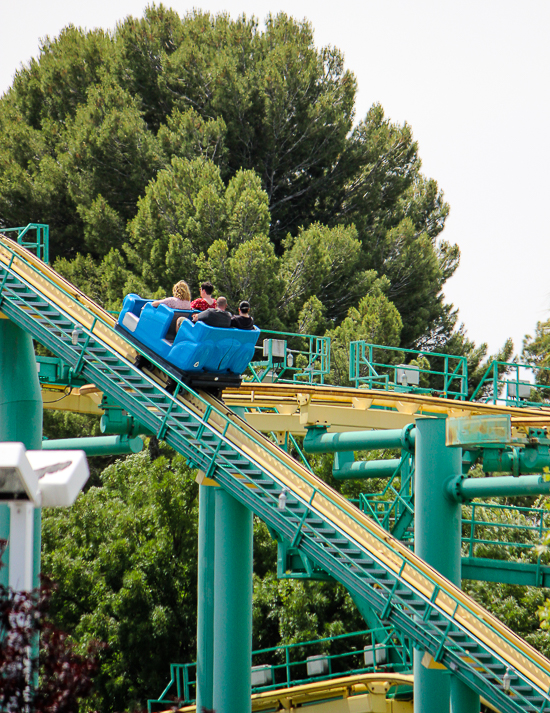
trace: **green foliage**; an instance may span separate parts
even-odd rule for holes
[[[357,307],[350,308],[348,315],[338,327],[327,334],[331,339],[331,370],[330,379],[331,383],[343,385],[350,385],[349,376],[349,342],[361,340],[371,343],[392,346],[398,346],[402,327],[402,320],[395,306],[388,298],[385,293],[388,287],[388,281],[384,279],[372,279],[372,286],[370,291],[359,303]]]
[[[184,278],[197,293],[200,278],[197,271],[199,260],[218,241],[227,241],[227,246],[238,250],[247,240],[267,234],[269,215],[266,196],[257,177],[251,171],[240,171],[224,186],[219,169],[212,161],[202,158],[190,159],[174,157],[170,166],[162,170],[148,187],[144,197],[139,201],[137,214],[130,226],[130,239],[125,249],[133,266],[138,267],[145,289],[152,290],[160,286],[169,291],[173,283]],[[226,292],[230,286],[223,284]]]
[[[170,463],[164,456],[152,462],[145,452],[109,466],[102,475],[102,487],[93,487],[79,497],[71,510],[54,509],[43,512],[43,571],[59,585],[52,599],[52,612],[57,623],[70,633],[83,650],[92,639],[107,642],[108,648],[101,656],[101,671],[97,679],[98,702],[103,712],[127,709],[133,702],[137,704],[165,686],[169,661],[194,661],[196,641],[196,557],[197,522],[196,487],[192,473],[179,455]]]
[[[160,166],[160,160],[157,142],[141,117],[137,100],[110,79],[106,80],[88,91],[86,104],[79,106],[73,119],[68,122],[66,152],[63,159],[68,179],[69,194],[75,203],[84,224],[83,238],[88,252],[95,256],[105,255],[111,247],[118,247],[123,243],[125,223],[135,214],[135,205],[144,188]]]
[[[53,257],[78,262],[74,269],[62,267],[86,288],[91,279],[82,272],[82,260],[92,259],[98,267],[95,290],[114,306],[129,289],[148,295],[167,294],[175,281],[186,278],[197,295],[198,275],[213,258],[207,251],[219,240],[227,243],[227,265],[244,243],[268,235],[280,263],[272,287],[277,289],[277,320],[266,325],[296,329],[304,304],[314,296],[321,304],[326,324],[338,325],[369,290],[372,272],[389,280],[386,294],[402,317],[401,344],[405,347],[434,336],[446,343],[456,326],[440,290],[459,263],[458,249],[439,239],[449,210],[435,181],[422,176],[418,149],[409,126],[392,123],[377,104],[353,128],[356,82],[336,47],[315,47],[312,26],[283,14],[269,15],[262,29],[256,20],[193,11],[182,17],[162,5],[150,5],[139,20],[129,16],[110,34],[67,27],[56,40],[45,39],[38,58],[18,73],[11,90],[0,101],[0,224],[23,225],[30,221],[50,223]],[[238,296],[250,291],[234,275],[219,288]],[[102,262],[114,249],[119,252],[116,280]],[[263,302],[254,313],[257,319],[274,319]],[[264,250],[268,265],[261,273],[271,270],[272,255]]]
[[[232,253],[224,240],[218,240],[208,249],[208,257],[199,259],[199,275],[201,280],[211,279],[217,286],[219,292],[227,297],[230,305],[236,312],[240,300],[245,299],[254,305],[255,320],[260,324],[269,324],[275,327],[283,325],[278,321],[277,310],[278,299],[280,295],[282,281],[277,276],[278,259],[275,255],[274,246],[265,234],[243,243]]]

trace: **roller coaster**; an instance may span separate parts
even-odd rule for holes
[[[199,474],[199,641],[194,701],[179,695],[183,710],[215,709],[219,713],[311,707],[311,711],[408,711],[442,713],[452,700],[453,713],[470,713],[484,706],[507,713],[542,712],[550,708],[550,662],[460,589],[460,505],[477,497],[474,485],[497,494],[513,484],[517,492],[548,492],[548,484],[538,475],[547,461],[550,414],[538,389],[517,372],[502,403],[499,365],[487,375],[484,401],[469,400],[461,364],[438,369],[444,384],[421,383],[425,362],[382,363],[363,349],[352,361],[354,388],[340,388],[321,384],[326,368],[326,344],[314,342],[301,366],[290,362],[291,351],[271,342],[240,389],[226,389],[222,399],[194,390],[116,329],[116,320],[31,251],[22,230],[15,240],[0,235],[0,311],[15,327],[44,345],[56,358],[42,363],[49,376],[42,379],[44,406],[106,414],[118,407],[140,433],[152,433],[178,451]],[[368,623],[374,621],[390,632],[384,641],[404,640],[413,653],[412,675],[378,666],[374,650],[370,672],[308,681],[276,688],[274,683],[257,686],[251,699],[251,553],[252,513],[263,520],[280,546],[281,576],[328,577],[344,585]],[[304,434],[313,449],[336,452],[335,477],[358,469],[352,452],[387,442],[402,453],[386,476],[393,490],[357,506],[335,491],[290,452],[290,438]],[[478,457],[512,473],[503,486],[498,478],[469,479],[464,471]],[[549,573],[540,558],[530,570],[511,566],[505,580],[544,585]],[[414,680],[414,703],[394,694]],[[360,448],[349,434],[366,434],[371,434]],[[135,363],[140,354],[151,362],[143,371]],[[542,514],[536,526],[542,534],[547,528]],[[451,562],[438,562],[437,537],[442,556]],[[445,544],[447,529],[455,540]],[[477,566],[472,555],[470,577]],[[479,522],[472,516],[471,532]],[[290,370],[287,381],[280,373]]]

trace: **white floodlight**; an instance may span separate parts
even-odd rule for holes
[[[38,477],[26,456],[25,446],[21,443],[9,442],[0,444],[0,501],[28,500],[37,506],[41,505],[38,482]]]
[[[36,507],[66,507],[72,505],[89,476],[85,451],[26,451],[22,443],[5,442],[0,444],[0,502],[29,501]]]
[[[38,487],[42,500],[42,507],[67,507],[73,504],[76,498],[89,477],[89,471],[85,451],[27,451],[27,458],[38,478]]]
[[[26,451],[22,443],[5,442],[0,444],[0,502],[8,502],[10,509],[9,552],[9,586],[18,591],[30,591],[33,585],[34,519],[35,508],[69,506],[73,503],[88,478],[89,472],[84,451]]]

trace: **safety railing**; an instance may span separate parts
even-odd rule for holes
[[[412,644],[390,627],[382,627],[372,630],[367,630],[314,640],[252,651],[252,694],[336,678],[380,671],[409,672],[412,666]],[[196,695],[196,663],[170,664],[170,681],[158,699],[150,699],[147,704],[149,713],[163,709],[175,703],[182,706],[194,703]]]
[[[30,250],[39,258],[48,265],[49,261],[49,226],[45,224],[29,223],[26,227],[6,228],[1,228],[0,233],[8,234],[8,237],[14,237],[10,234],[15,233],[17,243]]]
[[[547,508],[533,507],[520,507],[490,503],[472,503],[463,507],[462,532],[463,555],[471,557],[484,557],[494,559],[508,559],[512,557],[524,558],[528,551],[532,552],[533,563],[542,564],[542,556],[539,544],[550,535],[550,512]]]
[[[507,406],[524,407],[535,407],[548,406],[550,402],[550,368],[534,366],[528,364],[497,361],[493,360],[488,367],[483,377],[469,400],[495,404],[503,404]]]
[[[77,321],[51,297],[19,276],[20,265],[13,262],[16,253],[10,245],[11,258],[1,266],[4,274],[0,290],[4,299],[2,310],[13,320],[40,340],[59,357],[72,364],[76,373],[82,372],[133,414],[158,431],[158,437],[163,438],[187,458],[191,467],[198,467],[210,477],[211,470],[223,486],[293,543],[302,536],[303,519],[309,514],[334,525],[325,531],[317,530],[298,544],[306,554],[315,556],[327,571],[335,571],[342,582],[381,612],[382,619],[399,621],[399,628],[427,651],[435,650],[435,660],[442,658],[457,669],[471,669],[469,659],[457,654],[427,613],[435,614],[437,623],[447,621],[446,632],[454,625],[469,639],[468,629],[474,625],[500,644],[484,646],[494,661],[500,660],[500,645],[507,656],[521,661],[520,670],[529,665],[546,682],[545,664],[540,655],[519,641],[471,600],[426,568],[422,562],[396,548],[374,524],[367,527],[364,516],[354,516],[345,502],[322,483],[281,455],[266,441],[235,423],[222,404],[215,404],[191,392],[194,403],[193,408],[178,398],[180,392],[189,390],[177,380],[174,395],[167,394],[152,380],[144,376],[121,357],[116,357],[118,348],[109,345],[110,335],[97,332],[101,310],[91,302],[83,311],[94,316],[91,327],[84,326],[82,306],[86,300],[64,293],[75,303],[80,303]],[[387,584],[377,580],[377,588],[368,587],[357,571],[357,560],[342,547],[337,559],[326,549],[334,546],[333,534],[340,529],[340,523],[368,532],[368,537],[359,546],[378,553],[389,551],[402,562],[398,572],[394,568],[395,560],[373,558],[368,566],[383,568],[390,575]],[[293,514],[277,510],[277,492],[255,480],[254,474],[258,469],[266,475],[269,484],[296,477],[312,492],[309,502],[292,484],[293,499],[302,507],[304,513],[297,531]],[[271,452],[270,465],[266,468],[255,458],[249,461],[256,469],[239,468],[240,477],[235,478],[235,462],[220,450],[223,443],[231,451],[245,456],[252,442]],[[412,610],[403,601],[399,610],[393,607],[396,586],[403,586],[425,610],[425,625],[419,628]],[[478,687],[507,710],[520,710],[503,704],[507,701],[485,677]],[[539,696],[546,699],[546,691],[525,674],[518,674],[518,679]],[[76,322],[86,342],[77,346],[71,343],[71,332]],[[433,589],[433,596],[428,600],[410,580],[413,571],[424,589]],[[516,692],[518,704],[530,705],[518,688]],[[25,290],[41,298],[24,301]],[[88,346],[97,350],[93,358],[86,357]],[[239,432],[243,435],[247,451],[239,446]],[[40,308],[48,304],[52,312],[51,318]],[[40,275],[48,281],[47,269],[42,268]],[[325,503],[330,506],[330,517],[324,513]],[[208,433],[215,438],[205,441],[202,436]],[[455,603],[452,613],[446,609],[451,602]],[[57,324],[51,320],[57,315],[62,320]],[[317,495],[322,507],[312,501]],[[279,474],[277,462],[284,466]],[[230,425],[232,429],[231,436],[226,435]],[[356,539],[347,535],[352,543]]]
[[[414,457],[407,453],[403,453],[399,464],[382,491],[371,493],[360,493],[357,504],[360,510],[371,517],[385,529],[402,541],[410,540],[413,536],[411,525],[414,517]]]
[[[350,362],[349,379],[354,383],[356,388],[382,389],[387,391],[408,392],[440,396],[453,399],[466,400],[468,392],[468,380],[467,361],[465,357],[432,352],[383,346],[360,341],[350,342]]]
[[[256,350],[256,355],[248,368],[245,379],[256,382],[283,383],[316,383],[323,384],[325,377],[330,373],[330,338],[311,335],[303,335],[262,329]]]

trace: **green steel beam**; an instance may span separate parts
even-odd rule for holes
[[[550,453],[548,445],[538,445],[534,447],[497,449],[495,448],[488,448],[483,450],[483,470],[486,472],[509,472],[517,476],[521,474],[536,473],[542,473],[545,468],[550,467]]]
[[[342,451],[352,451],[386,449],[401,449],[413,452],[416,435],[414,424],[410,424],[402,429],[392,429],[386,430],[333,433],[327,433],[326,427],[322,426],[310,427],[304,439],[304,450],[309,453],[332,453]]]
[[[347,461],[341,458],[342,454],[336,453],[332,474],[337,479],[356,479],[379,478],[388,478],[395,474],[401,463],[401,459],[396,459],[365,461],[354,461],[352,454],[346,453],[342,455],[351,455],[351,460]]]
[[[519,477],[507,476],[468,478],[461,475],[446,483],[446,490],[449,498],[458,502],[465,502],[477,498],[508,496],[518,496],[541,495],[550,493],[550,481],[546,481],[542,475],[523,476]]]
[[[40,450],[42,441],[42,423],[43,413],[42,400],[35,359],[32,337],[8,319],[0,319],[0,442],[22,442],[28,450]],[[33,588],[39,587],[41,539],[41,509],[35,507],[33,525]],[[10,524],[10,515],[9,506],[2,504],[0,508],[0,537],[9,542]],[[0,568],[0,585],[9,586],[9,546],[2,559],[4,566]]]
[[[61,439],[43,441],[42,446],[42,450],[83,450],[89,456],[126,455],[140,452],[143,448],[143,441],[140,437],[133,438],[118,435],[118,436],[87,437],[83,438]]]
[[[550,587],[550,566],[532,563],[498,560],[492,560],[479,557],[462,557],[462,578],[475,580],[546,588]]]

